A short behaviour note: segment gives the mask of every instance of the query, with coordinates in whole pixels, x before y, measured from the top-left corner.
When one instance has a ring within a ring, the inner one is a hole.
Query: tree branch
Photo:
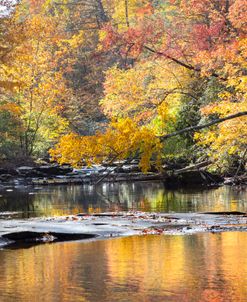
[[[168,134],[163,136],[160,136],[161,141],[163,141],[169,138],[189,132],[194,131],[200,130],[204,128],[210,127],[210,126],[224,122],[224,121],[236,118],[247,115],[247,111],[243,111],[245,112],[241,112],[221,118],[215,120],[207,123],[203,125],[193,126],[182,129]]]
[[[164,57],[172,61],[181,66],[185,67],[187,69],[192,70],[197,72],[201,72],[201,68],[198,68],[186,63],[179,60],[164,53],[159,51],[157,51],[149,47],[144,45],[144,48],[153,53]],[[222,80],[226,80],[226,79],[221,77],[217,74],[214,72],[210,74],[212,75],[211,76],[218,78]]]
[[[128,4],[128,0],[125,0],[125,12],[126,24],[129,29],[130,26],[129,19]]]

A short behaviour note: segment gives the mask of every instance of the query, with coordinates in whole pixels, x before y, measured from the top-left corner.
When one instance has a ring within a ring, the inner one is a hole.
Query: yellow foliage
[[[218,72],[224,73],[226,90],[219,93],[218,100],[201,109],[202,114],[208,116],[213,114],[217,116],[222,117],[240,112],[247,111],[247,78],[246,74],[247,62],[247,39],[244,37],[240,37],[227,47],[223,45],[219,45],[215,51],[207,60],[213,66],[215,59],[218,65]],[[196,134],[195,138],[199,144],[209,147],[209,155],[215,159],[220,160],[224,159],[229,155],[236,155],[241,157],[247,147],[247,117],[244,116],[240,118],[226,121],[220,124],[212,129],[203,131],[201,134]],[[209,64],[205,64],[207,70],[210,68]]]
[[[61,164],[64,163],[69,163],[75,166],[85,164],[90,165],[93,163],[100,163],[109,161],[125,159],[125,158],[133,156],[140,153],[140,166],[143,171],[146,172],[150,169],[150,161],[152,156],[154,156],[157,166],[160,167],[162,145],[153,131],[144,126],[140,127],[132,120],[128,118],[110,122],[111,123],[105,132],[99,132],[94,136],[81,137],[74,134],[69,134],[61,138],[60,142],[56,145],[55,149],[51,150],[50,151],[51,156]]]
[[[65,30],[65,24],[62,16],[50,14],[50,1],[36,1],[17,6],[9,23],[8,31],[10,36],[15,38],[15,47],[6,54],[6,62],[2,67],[0,71],[1,80],[0,85],[5,91],[5,96],[14,103],[4,105],[4,109],[19,115],[22,123],[23,136],[28,137],[25,141],[24,149],[30,153],[33,152],[36,141],[42,142],[47,146],[57,139],[59,135],[63,134],[68,125],[67,121],[59,115],[60,105],[64,99],[68,98],[71,92],[68,88],[64,74],[64,66],[68,67],[68,62],[67,58],[73,49],[77,49],[79,44],[83,42],[83,32],[79,31],[78,34],[68,34]],[[9,83],[9,90],[5,83]]]
[[[139,155],[141,169],[146,173],[150,168],[150,163],[151,159],[156,161],[157,168],[161,166],[161,158],[163,146],[158,137],[156,136],[164,134],[166,123],[173,122],[178,108],[179,108],[181,96],[188,90],[191,79],[190,72],[184,68],[175,64],[168,63],[161,59],[150,62],[141,61],[133,68],[125,70],[114,67],[110,69],[106,72],[106,80],[104,85],[105,91],[105,96],[101,102],[104,113],[110,117],[112,121],[103,132],[98,132],[93,136],[81,137],[74,134],[69,134],[63,137],[53,150],[50,151],[51,156],[60,163],[69,163],[75,166],[86,164],[108,162],[125,159],[134,156]]]
[[[13,114],[14,115],[19,116],[21,114],[21,110],[19,106],[13,103],[8,103],[0,105],[0,111],[7,111]]]
[[[111,10],[111,15],[112,21],[117,27],[119,31],[124,30],[126,30],[127,26],[127,23],[126,10],[127,8],[128,15],[128,19],[129,25],[134,25],[136,22],[138,14],[138,10],[142,9],[144,7],[149,4],[149,0],[114,0],[108,1],[110,0],[104,0],[105,4],[105,5],[110,12]]]
[[[152,121],[158,117],[162,120],[161,130],[159,127],[156,129],[157,133],[162,131],[166,122],[174,120],[174,114],[179,105],[181,97],[181,92],[185,92],[191,80],[189,71],[175,64],[168,64],[160,59],[153,62],[140,62],[133,68],[126,70],[119,69],[114,67],[107,71],[105,85],[105,96],[101,102],[104,113],[110,117],[122,117],[124,118],[129,117],[140,124],[153,124]]]
[[[212,129],[208,131],[206,130],[201,133],[196,133],[195,138],[199,144],[205,146],[209,146],[209,155],[215,159],[218,160],[223,158],[227,155],[236,155],[240,156],[247,147],[247,120],[246,116],[244,116],[239,118],[226,121],[220,124]],[[238,101],[231,101],[232,96],[227,93],[224,93],[220,96],[224,99],[218,103],[215,103],[205,107],[201,110],[204,115],[216,114],[221,117],[222,117],[244,111],[247,111],[247,99],[242,97],[242,102]]]

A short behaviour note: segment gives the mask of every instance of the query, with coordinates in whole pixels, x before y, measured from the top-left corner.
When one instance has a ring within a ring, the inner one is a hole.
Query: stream
[[[117,238],[50,243],[23,248],[8,247],[0,250],[0,301],[50,301],[130,302],[189,301],[215,301],[219,302],[234,301],[246,301],[247,293],[247,232],[224,232],[222,233],[201,233],[189,235],[148,235]],[[137,183],[103,184],[97,187],[91,186],[10,187],[0,188],[0,219],[6,219],[68,215],[83,213],[98,213],[108,211],[134,211],[175,213],[234,211],[247,212],[247,191],[225,186],[211,189],[194,189],[166,190],[161,182],[137,182]]]

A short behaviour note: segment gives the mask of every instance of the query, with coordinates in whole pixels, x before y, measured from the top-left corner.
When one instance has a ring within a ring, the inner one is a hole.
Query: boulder
[[[36,167],[26,166],[20,166],[22,167],[18,167],[17,170],[20,174],[24,174],[29,173],[29,172],[34,170],[35,168]]]
[[[133,164],[129,164],[131,165],[124,165],[121,167],[115,169],[115,172],[118,173],[133,173],[137,172],[135,173],[141,172],[140,167],[139,169],[139,165]]]
[[[38,171],[37,172],[37,168],[29,166],[22,166],[17,168],[17,173],[18,171],[19,176],[26,177],[40,177],[44,176],[43,174]]]
[[[13,248],[17,248],[22,247],[20,248],[29,247],[42,243],[57,242],[70,241],[86,239],[91,239],[97,237],[97,235],[96,234],[78,233],[68,233],[46,232],[41,232],[23,231],[19,231],[21,232],[16,232],[5,234],[0,237],[0,239],[6,240],[5,242],[8,246]]]
[[[36,168],[37,171],[48,176],[65,175],[72,172],[73,170],[74,169],[69,166],[60,166],[56,164],[51,164],[53,165],[44,165]]]

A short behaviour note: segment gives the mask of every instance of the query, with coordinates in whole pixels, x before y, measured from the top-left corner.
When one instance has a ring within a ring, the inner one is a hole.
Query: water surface
[[[225,302],[230,301],[242,302],[247,300],[247,233],[223,233],[219,234],[198,234],[190,236],[145,236],[122,238],[102,241],[61,243],[41,245],[27,249],[5,250],[0,250],[0,294],[1,300],[6,302],[13,301],[27,302],[32,301],[55,301],[59,302],[68,301],[119,302],[153,302],[174,301],[178,302],[209,301]]]
[[[247,301],[247,233],[232,232],[219,234],[198,234],[190,236],[145,236],[91,241],[58,243],[39,245],[26,249],[8,249],[0,250],[0,301],[9,302],[14,301],[23,302],[36,301],[63,302],[72,301],[107,302],[153,302],[174,301],[178,302],[209,301],[225,302],[230,301]],[[211,189],[196,189],[166,190],[161,182],[135,182],[137,183],[103,184],[96,187],[88,185],[84,186],[12,187],[0,189],[0,212],[19,211],[18,217],[48,216],[69,214],[124,210],[134,210],[166,212],[238,211],[247,211],[247,191],[226,187]]]
[[[90,213],[94,212],[132,210],[167,212],[191,212],[214,211],[247,211],[247,190],[238,190],[234,188],[225,186],[213,189],[205,189],[200,188],[194,189],[166,190],[161,182],[136,182],[132,183],[110,184],[102,184],[96,187],[95,186],[85,185],[38,187],[24,187],[4,188],[0,189],[0,212],[7,211],[20,211],[20,217],[51,216],[58,215],[75,214],[81,212],[86,212]]]

